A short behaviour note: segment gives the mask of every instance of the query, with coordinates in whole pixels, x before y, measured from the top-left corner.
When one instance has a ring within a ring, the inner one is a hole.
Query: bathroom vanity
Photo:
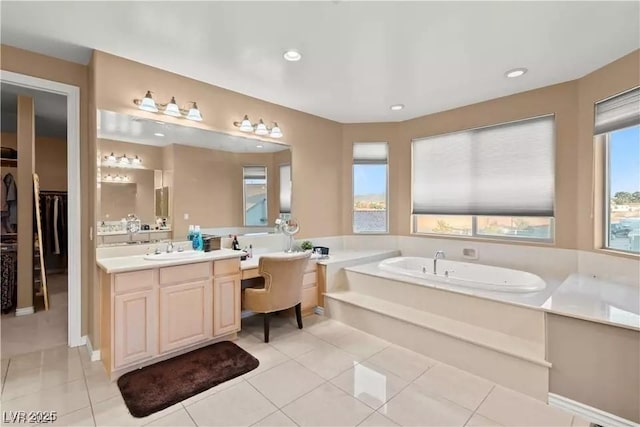
[[[143,256],[118,257],[99,260],[101,312],[100,326],[101,334],[101,357],[108,374],[113,379],[126,372],[176,355],[210,343],[226,339],[234,339],[240,329],[241,287],[240,254],[236,251],[224,249],[207,253],[195,258],[149,261]]]

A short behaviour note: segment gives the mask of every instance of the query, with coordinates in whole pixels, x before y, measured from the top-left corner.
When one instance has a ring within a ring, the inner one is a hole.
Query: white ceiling
[[[17,95],[24,95],[30,96],[34,99],[35,127],[36,136],[60,137],[66,139],[67,127],[67,101],[66,96],[5,83],[0,84],[0,129],[4,132],[16,132],[17,128]]]
[[[1,42],[87,64],[91,47],[286,106],[342,122],[397,121],[578,78],[640,47],[640,2],[597,1],[593,2],[338,2],[66,2],[39,2],[1,2]],[[286,63],[281,54],[291,47],[303,52],[302,62]],[[504,71],[517,67],[526,67],[531,71],[519,79],[505,79]],[[407,107],[398,113],[389,110],[390,104],[404,103]]]
[[[276,152],[289,149],[287,145],[247,138],[186,126],[182,126],[149,119],[142,118],[104,110],[99,110],[98,115],[98,138],[108,139],[127,142],[161,147],[173,144],[185,145],[238,153],[255,153]],[[163,136],[155,135],[157,132]]]

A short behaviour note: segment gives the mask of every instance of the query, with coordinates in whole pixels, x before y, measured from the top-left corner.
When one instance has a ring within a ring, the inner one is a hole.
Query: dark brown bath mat
[[[230,341],[222,341],[154,364],[123,375],[118,379],[117,383],[126,404],[131,414],[135,417],[144,417],[168,407],[219,384],[244,374],[258,367],[260,361]]]

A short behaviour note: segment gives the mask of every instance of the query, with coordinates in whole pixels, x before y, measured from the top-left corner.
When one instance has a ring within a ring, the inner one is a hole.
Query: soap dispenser
[[[193,225],[189,225],[188,231],[187,238],[189,241],[193,241],[194,235],[194,227]]]
[[[194,228],[192,244],[193,249],[196,250],[203,250],[204,248],[203,240],[199,225],[196,225]]]

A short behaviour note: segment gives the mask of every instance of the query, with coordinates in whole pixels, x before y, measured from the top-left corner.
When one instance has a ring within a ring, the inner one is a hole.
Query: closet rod
[[[41,189],[40,194],[45,195],[67,195],[68,193],[67,191],[63,191],[47,190],[42,190]]]

